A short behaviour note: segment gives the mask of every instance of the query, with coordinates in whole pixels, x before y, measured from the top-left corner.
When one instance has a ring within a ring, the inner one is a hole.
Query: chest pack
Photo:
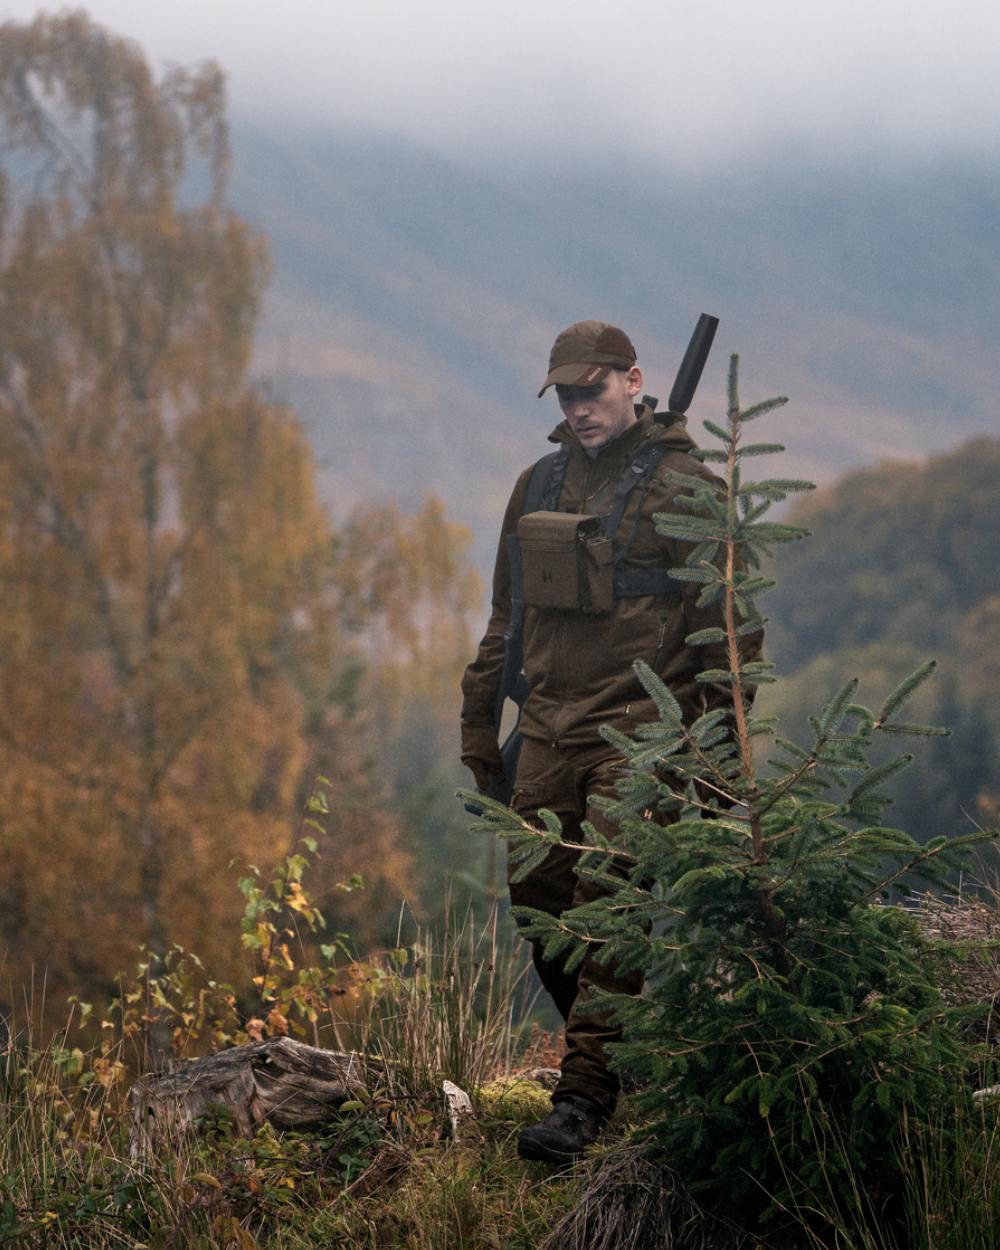
[[[643,502],[653,482],[653,473],[666,450],[662,444],[646,444],[638,449],[619,480],[607,515],[569,513],[557,511],[570,453],[566,447],[543,458],[533,467],[516,533],[524,602],[533,606],[598,613],[610,611],[617,599],[680,592],[680,585],[664,568],[631,566],[626,561],[639,527]],[[624,540],[615,541],[628,501],[638,491],[633,523]]]

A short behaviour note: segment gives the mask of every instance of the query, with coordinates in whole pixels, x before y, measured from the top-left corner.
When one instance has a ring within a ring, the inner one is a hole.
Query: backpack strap
[[[561,490],[569,458],[569,450],[565,446],[537,460],[531,471],[522,507],[522,516],[541,510],[554,510]],[[516,532],[507,535],[507,554],[509,562],[512,612],[504,638],[512,648],[511,659],[520,675],[522,662],[520,632],[523,619],[524,603],[523,573],[520,543]],[[519,697],[514,696],[519,705],[523,704],[526,690],[522,690]],[[501,688],[499,695],[500,708],[506,695]]]
[[[529,692],[523,669],[524,580],[520,542],[515,532],[507,535],[506,546],[510,579],[510,613],[504,635],[505,654],[501,680],[496,693],[494,721],[499,730],[504,703],[510,697],[521,709]],[[563,483],[569,458],[569,450],[563,447],[537,460],[531,471],[522,507],[522,515],[542,510],[553,510]],[[506,760],[507,781],[512,783],[520,741],[516,726],[505,741],[502,751],[514,752]]]
[[[569,460],[569,449],[564,447],[543,457],[534,465],[529,480],[522,509],[522,515],[542,510],[555,512]]]

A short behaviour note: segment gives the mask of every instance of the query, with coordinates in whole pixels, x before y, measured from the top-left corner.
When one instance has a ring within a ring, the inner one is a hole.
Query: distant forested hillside
[[[624,324],[636,343],[651,393],[666,396],[697,314],[704,310],[721,316],[720,334],[692,410],[692,432],[723,410],[727,354],[741,352],[748,394],[789,394],[787,471],[828,483],[841,472],[891,457],[924,456],[993,427],[994,392],[992,328],[1000,317],[1000,260],[995,246],[996,170],[977,159],[837,166],[813,151],[766,163],[745,162],[700,178],[651,159],[639,169],[626,162],[613,178],[602,163],[548,163],[533,167],[451,158],[387,136],[293,127],[270,134],[236,119],[233,201],[268,238],[274,265],[255,352],[255,372],[301,413],[321,462],[321,489],[339,513],[374,495],[416,510],[425,491],[434,490],[473,532],[473,555],[483,574],[491,565],[497,527],[515,472],[546,451],[545,437],[559,417],[553,398],[535,399],[552,335],[574,319],[595,316]]]
[[[923,835],[968,831],[973,819],[985,824],[1000,823],[1000,559],[1000,438],[978,438],[920,463],[892,463],[846,475],[799,506],[794,517],[810,528],[812,536],[781,551],[776,563],[779,586],[768,596],[769,649],[785,678],[763,699],[791,729],[852,674],[862,678],[861,701],[876,701],[891,684],[928,657],[940,661],[940,674],[922,691],[918,715],[953,729],[952,737],[917,743],[915,764],[900,780],[894,820]]]

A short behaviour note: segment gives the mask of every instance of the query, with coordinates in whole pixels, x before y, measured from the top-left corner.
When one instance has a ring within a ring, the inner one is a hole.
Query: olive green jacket
[[[569,748],[599,742],[602,723],[630,733],[640,723],[656,720],[655,708],[632,669],[634,659],[647,661],[678,698],[688,722],[730,699],[729,687],[708,686],[695,680],[696,673],[709,668],[730,668],[723,644],[688,647],[685,636],[722,622],[721,602],[698,609],[699,583],[681,582],[677,592],[617,599],[612,610],[604,615],[526,606],[524,628],[524,670],[530,689],[520,720],[523,735]],[[627,555],[628,566],[682,567],[691,545],[656,533],[653,513],[677,510],[674,500],[684,489],[666,478],[671,470],[722,485],[690,452],[695,446],[682,420],[666,426],[654,421],[648,408],[637,409],[638,420],[591,459],[565,421],[548,438],[571,448],[558,511],[608,515],[616,487],[639,447],[648,440],[662,442],[667,450],[655,468],[636,524],[640,490],[631,492],[616,538],[622,542],[634,533]],[[477,655],[463,676],[463,758],[485,758],[480,745],[492,735],[495,701],[503,667],[503,637],[510,611],[510,576],[506,538],[518,526],[532,467],[520,473],[504,516],[493,581],[492,613]],[[760,657],[761,636],[750,634],[741,639],[742,654],[748,659]]]

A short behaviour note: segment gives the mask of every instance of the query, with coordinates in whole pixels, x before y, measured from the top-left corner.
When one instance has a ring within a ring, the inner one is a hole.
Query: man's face
[[[587,452],[593,457],[607,443],[619,435],[636,420],[633,400],[642,388],[642,374],[637,366],[626,372],[612,369],[596,386],[574,386],[557,384],[555,388],[559,405],[566,420]]]

